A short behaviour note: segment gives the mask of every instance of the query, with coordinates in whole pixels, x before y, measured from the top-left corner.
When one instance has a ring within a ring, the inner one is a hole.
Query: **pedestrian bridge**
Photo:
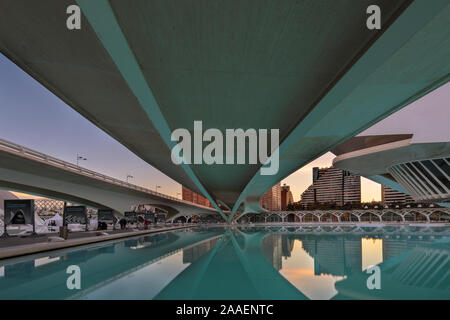
[[[196,204],[139,186],[87,169],[5,140],[0,139],[0,188],[22,192],[85,205],[95,208],[108,208],[113,209],[118,213],[122,214],[126,211],[130,211],[132,207],[141,204],[146,204],[159,208],[168,213],[168,219],[175,219],[178,215],[197,214],[217,214],[216,209]]]

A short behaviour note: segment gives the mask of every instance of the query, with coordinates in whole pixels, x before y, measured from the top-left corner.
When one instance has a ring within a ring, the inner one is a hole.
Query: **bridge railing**
[[[213,209],[202,205],[197,204],[158,192],[111,177],[76,165],[72,163],[62,160],[40,152],[0,138],[0,150],[15,154],[37,161],[43,162],[57,167],[93,178],[131,189],[139,191],[156,196],[178,202],[203,208]]]

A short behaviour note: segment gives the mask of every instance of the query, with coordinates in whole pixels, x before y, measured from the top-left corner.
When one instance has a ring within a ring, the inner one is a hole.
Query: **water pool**
[[[69,249],[54,251],[0,261],[0,299],[300,299],[450,299],[450,229],[446,227],[360,227],[356,226],[340,227],[274,227],[239,227],[229,228],[199,227],[120,240]],[[78,266],[80,273],[80,288],[69,289],[68,278],[73,274],[67,273],[68,266]],[[368,278],[376,275],[366,272],[373,264],[379,267],[379,288],[368,289]]]

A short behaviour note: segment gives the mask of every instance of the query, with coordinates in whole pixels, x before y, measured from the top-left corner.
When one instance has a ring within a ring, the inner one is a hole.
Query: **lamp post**
[[[158,189],[162,187],[158,185],[156,185],[155,190],[157,193],[158,191]]]
[[[126,182],[129,183],[129,179],[133,179],[135,177],[131,176],[133,175],[127,174],[126,178]]]
[[[80,161],[85,161],[88,159],[82,156],[80,156],[77,152],[77,159],[76,157],[77,165],[78,167],[79,165],[79,161],[82,160]]]
[[[182,194],[178,192],[177,194],[177,198],[178,197]]]

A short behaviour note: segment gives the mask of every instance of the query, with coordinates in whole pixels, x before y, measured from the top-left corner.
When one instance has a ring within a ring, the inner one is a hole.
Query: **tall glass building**
[[[334,204],[338,206],[342,206],[348,203],[361,203],[361,179],[359,175],[352,174],[351,172],[332,167],[326,168],[313,167],[313,184],[304,191],[301,196],[301,204],[305,205],[325,203]]]

